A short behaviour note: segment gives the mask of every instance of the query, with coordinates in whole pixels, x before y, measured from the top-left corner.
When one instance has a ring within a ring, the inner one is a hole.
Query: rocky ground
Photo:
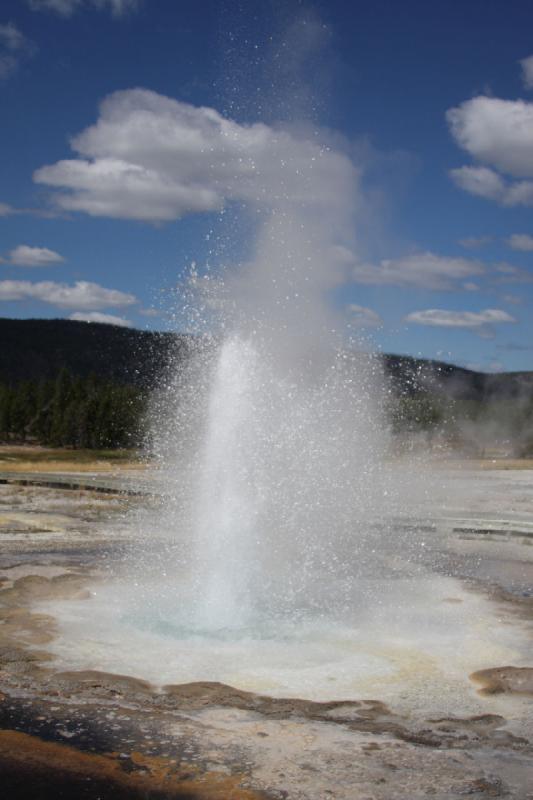
[[[157,687],[137,678],[88,670],[67,671],[51,657],[50,649],[56,635],[57,620],[39,610],[39,601],[82,597],[129,540],[128,515],[136,504],[149,502],[143,484],[123,478],[130,494],[118,492],[122,479],[85,470],[83,480],[63,469],[64,484],[53,488],[53,473],[25,476],[4,471],[0,488],[0,780],[5,798],[236,798],[289,798],[297,800],[361,800],[492,798],[533,799],[533,644],[530,664],[497,663],[464,678],[480,701],[479,714],[419,715],[389,700],[387,705],[378,697],[357,697],[335,702],[272,698],[217,683],[195,683]],[[441,557],[440,568],[452,569],[475,592],[489,596],[495,605],[498,624],[533,631],[533,473],[512,470],[468,473],[469,489],[464,471],[454,470],[457,498],[449,520],[451,544]]]

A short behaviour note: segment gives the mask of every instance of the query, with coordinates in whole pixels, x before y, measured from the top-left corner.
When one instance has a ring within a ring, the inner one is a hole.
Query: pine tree
[[[50,443],[55,446],[63,446],[68,444],[68,432],[66,426],[65,414],[68,406],[72,389],[72,377],[67,369],[63,368],[60,372],[55,382],[54,390],[54,394],[51,407]]]
[[[0,436],[2,440],[7,441],[9,438],[9,433],[11,429],[11,410],[12,394],[9,386],[5,385],[0,385]]]
[[[142,422],[144,418],[145,399],[143,394],[138,388],[101,381],[93,375],[86,378],[73,378],[67,370],[62,370],[54,381],[24,382],[15,387],[0,384],[0,437],[5,441],[15,438],[23,440],[32,437],[43,444],[81,448],[129,448],[137,446],[142,439]]]

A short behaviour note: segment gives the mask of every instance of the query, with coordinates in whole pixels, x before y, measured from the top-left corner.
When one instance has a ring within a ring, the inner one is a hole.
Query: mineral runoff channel
[[[533,474],[525,462],[449,463],[438,467],[432,491],[421,500],[418,519],[398,519],[398,527],[422,530],[428,553],[410,561],[393,547],[385,551],[377,573],[366,578],[383,582],[379,602],[347,630],[305,632],[267,645],[247,640],[234,643],[196,641],[125,624],[103,624],[117,609],[125,620],[120,594],[111,589],[116,563],[131,535],[131,516],[158,499],[158,482],[152,471],[125,465],[76,469],[66,465],[3,469],[0,475],[0,778],[6,798],[23,798],[294,798],[298,800],[426,798],[533,798]]]

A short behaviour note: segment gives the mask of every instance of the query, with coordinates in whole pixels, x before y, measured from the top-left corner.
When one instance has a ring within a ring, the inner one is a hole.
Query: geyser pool
[[[151,605],[133,604],[129,582],[114,581],[94,586],[90,599],[46,604],[42,608],[59,619],[58,636],[49,648],[62,668],[99,670],[144,678],[157,686],[202,681],[217,681],[242,689],[279,697],[298,697],[311,700],[378,699],[415,714],[430,711],[458,715],[482,713],[498,707],[499,699],[481,701],[467,677],[472,672],[498,664],[523,662],[526,642],[518,626],[497,625],[496,606],[484,597],[465,589],[459,581],[424,571],[409,575],[408,569],[394,577],[366,579],[359,583],[359,604],[343,618],[318,615],[304,619],[261,620],[248,627],[212,630],[191,630],[186,613],[154,601]],[[157,585],[144,587],[154,598],[168,595],[160,580]]]

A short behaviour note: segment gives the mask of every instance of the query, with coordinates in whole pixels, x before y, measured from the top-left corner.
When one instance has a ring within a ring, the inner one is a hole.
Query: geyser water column
[[[365,535],[366,520],[383,501],[379,466],[385,439],[375,387],[378,364],[355,354],[352,343],[343,338],[342,314],[334,310],[331,297],[345,277],[346,254],[352,244],[359,175],[349,156],[330,145],[317,127],[299,133],[262,124],[240,125],[212,111],[166,102],[165,111],[178,132],[187,127],[202,144],[196,155],[202,167],[184,163],[184,172],[205,172],[229,205],[236,200],[251,232],[247,258],[241,264],[211,264],[209,271],[194,270],[181,296],[178,292],[179,316],[194,336],[187,363],[176,363],[152,408],[155,452],[159,454],[159,472],[167,501],[157,516],[141,521],[145,545],[135,557],[141,574],[167,575],[166,600],[186,630],[244,627],[259,617],[329,608],[343,602],[344,588],[327,584],[334,578],[345,584],[353,565],[356,537]],[[144,114],[149,116],[156,100],[143,93]],[[147,591],[142,600],[151,607],[157,602]]]
[[[203,307],[215,331],[193,346],[188,365],[179,364],[154,413],[156,448],[161,454],[161,473],[171,502],[156,523],[156,538],[165,529],[164,572],[180,563],[174,587],[177,613],[185,629],[203,631],[267,626],[275,618],[333,614],[350,606],[354,573],[366,557],[364,550],[371,520],[383,513],[386,496],[382,466],[387,433],[379,411],[378,363],[355,352],[354,343],[342,338],[342,324],[329,302],[329,294],[343,276],[335,248],[341,235],[345,242],[357,174],[344,155],[279,131],[270,157],[284,160],[282,195],[267,193],[268,205],[254,208],[260,219],[253,255],[247,263],[225,271],[223,280],[203,279],[194,271],[189,302],[198,323],[197,309]],[[149,551],[143,555],[143,570],[152,556]],[[295,150],[299,155],[290,161],[286,152]]]
[[[191,533],[196,545],[195,581],[198,600],[195,604],[195,612],[191,621],[198,629],[227,628],[238,626],[245,620],[249,599],[251,568],[253,564],[253,546],[260,493],[253,467],[254,428],[257,424],[253,393],[253,383],[256,377],[257,356],[250,343],[233,336],[221,344],[208,403],[205,437],[198,480],[198,490],[195,502],[196,512],[191,520]]]

